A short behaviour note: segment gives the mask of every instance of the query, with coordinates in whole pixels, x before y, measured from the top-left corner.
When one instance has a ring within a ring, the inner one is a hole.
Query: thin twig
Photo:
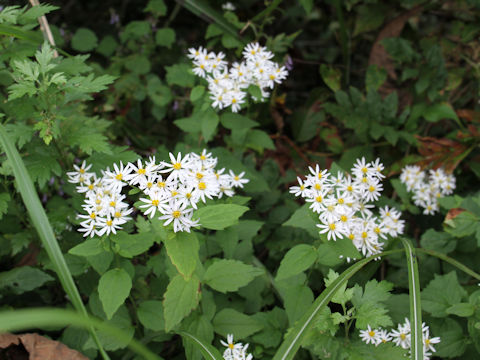
[[[45,15],[41,15],[38,19],[40,26],[40,30],[41,30],[43,34],[45,39],[49,42],[53,49],[53,56],[54,58],[58,57],[58,53],[56,49],[54,48],[56,47],[52,32],[51,31],[50,27]],[[29,0],[29,1],[33,8],[35,6],[40,6],[39,0]]]

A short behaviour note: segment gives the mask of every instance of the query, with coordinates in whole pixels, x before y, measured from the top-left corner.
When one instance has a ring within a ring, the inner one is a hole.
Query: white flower
[[[375,329],[372,329],[369,324],[366,330],[360,330],[360,336],[362,340],[368,344],[373,343],[371,344],[378,345],[381,341],[379,334],[379,331]]]

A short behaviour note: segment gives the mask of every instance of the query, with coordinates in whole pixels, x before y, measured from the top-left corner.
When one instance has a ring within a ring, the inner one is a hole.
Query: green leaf
[[[308,15],[312,12],[313,6],[313,0],[300,0],[300,3],[303,8],[304,9],[306,14]]]
[[[213,320],[214,331],[225,337],[229,334],[233,334],[235,338],[245,338],[263,329],[264,325],[252,317],[241,313],[234,309],[226,308],[217,313],[217,314]]]
[[[365,32],[369,32],[375,30],[381,26],[384,20],[386,12],[385,11],[385,7],[380,4],[368,5],[361,5],[358,7],[354,30],[353,33],[353,37]]]
[[[478,222],[478,218],[475,215],[468,211],[464,211],[454,218],[455,219],[446,220],[445,223],[447,225],[444,230],[456,237],[463,237],[471,235],[475,233]]]
[[[452,271],[445,275],[441,275],[435,274],[434,278],[422,292],[422,301],[423,309],[429,313],[434,317],[445,317],[449,314],[445,311],[452,306],[460,302],[466,296],[466,292],[457,280],[457,276],[455,271]]]
[[[219,118],[217,114],[213,111],[214,110],[210,108],[204,112],[201,116],[201,128],[202,136],[204,137],[205,141],[205,142],[209,142],[212,139],[215,132],[219,123]]]
[[[373,91],[377,91],[384,82],[385,82],[387,78],[387,74],[386,70],[375,65],[370,65],[367,70],[365,82],[367,92]]]
[[[439,232],[432,229],[428,229],[421,237],[420,243],[423,248],[433,250],[446,254],[453,251],[457,245],[457,241],[449,234],[445,232]]]
[[[393,289],[393,284],[387,281],[383,281],[379,282],[374,279],[368,281],[365,286],[364,290],[359,286],[355,284],[352,300],[353,305],[357,307],[365,303],[372,302],[378,303],[386,301],[391,295],[390,291]]]
[[[272,360],[292,360],[297,352],[306,333],[312,325],[315,318],[328,304],[330,300],[344,284],[351,277],[356,273],[364,266],[375,258],[398,252],[397,250],[386,252],[359,261],[346,270],[336,279],[330,284],[307,310],[301,318],[296,323],[287,335],[279,348],[275,354]]]
[[[52,148],[48,148],[44,146],[37,146],[31,153],[24,158],[25,165],[28,169],[29,174],[32,180],[38,183],[40,187],[44,186],[51,177],[53,173],[58,176],[60,175],[62,171],[60,165],[57,161]]]
[[[460,317],[469,317],[473,315],[475,311],[475,307],[473,304],[467,303],[459,303],[453,305],[446,309],[446,313],[456,315]]]
[[[248,118],[242,115],[233,113],[225,112],[227,113],[222,114],[220,118],[221,124],[226,128],[232,130],[239,130],[250,129],[254,127],[259,126],[259,123]]]
[[[276,276],[276,281],[281,280],[298,274],[306,270],[312,266],[317,259],[317,251],[313,246],[304,244],[299,244],[290,249],[285,255],[281,262]]]
[[[148,4],[147,5],[144,10],[144,12],[151,12],[156,16],[158,17],[166,15],[167,11],[167,8],[163,0],[149,0]]]
[[[259,86],[254,85],[250,85],[247,89],[247,91],[250,95],[251,96],[258,101],[259,101],[263,98],[262,96],[262,92]]]
[[[163,315],[163,305],[161,301],[153,300],[142,301],[139,306],[137,310],[137,315],[140,321],[145,328],[155,331],[164,331],[165,325]]]
[[[436,334],[441,337],[441,342],[435,345],[436,350],[435,355],[439,357],[446,358],[458,358],[465,352],[469,340],[463,333],[462,328],[458,322],[450,318],[446,318],[443,323],[440,327],[436,328]]]
[[[332,302],[343,305],[343,306],[349,301],[352,299],[354,291],[355,290],[351,288],[347,289],[347,283],[345,282],[334,295],[331,300]],[[340,275],[331,269],[330,268],[329,272],[324,280],[325,282],[325,286],[327,287],[335,281],[339,276]]]
[[[318,229],[316,226],[316,217],[311,209],[309,209],[309,204],[305,204],[297,209],[292,215],[286,222],[281,225],[284,226],[290,226],[294,227],[301,228],[307,231],[312,237],[317,238],[319,237]]]
[[[7,213],[8,209],[8,204],[10,201],[10,195],[7,193],[0,193],[0,220],[3,216],[3,215]]]
[[[9,138],[7,133],[0,123],[0,142],[9,160],[16,179],[17,186],[34,226],[39,235],[40,239],[45,250],[66,293],[76,309],[82,315],[87,316],[87,312],[62,253],[58,243],[55,238],[54,234],[43,207],[39,199],[26,168],[17,150]],[[93,338],[104,358],[109,359],[102,346],[94,329],[89,324],[89,329]]]
[[[118,254],[124,257],[129,258],[139,255],[146,252],[149,248],[153,245],[154,239],[150,234],[128,234],[124,232],[119,232],[115,235],[111,236],[111,240],[117,245]]]
[[[224,359],[220,354],[216,348],[215,348],[211,345],[204,342],[199,338],[189,333],[185,332],[180,332],[179,334],[184,338],[189,340],[202,354],[206,360],[222,360]]]
[[[127,272],[123,269],[112,269],[102,275],[99,281],[98,289],[99,297],[108,320],[111,319],[113,315],[124,302],[130,293],[132,286],[132,281]]]
[[[190,94],[190,99],[193,103],[194,102],[198,100],[202,97],[205,92],[205,87],[202,85],[198,85],[193,88]]]
[[[11,270],[0,273],[0,290],[9,290],[18,295],[28,291],[30,291],[42,286],[46,283],[54,280],[54,278],[39,269],[28,266],[21,266],[23,267],[18,267]]]
[[[147,21],[130,21],[120,35],[121,41],[125,43],[129,40],[138,40],[144,38],[151,33],[151,24]]]
[[[97,45],[98,39],[94,32],[88,29],[84,28],[79,28],[75,33],[71,40],[71,44],[72,48],[78,51],[83,52],[88,52],[93,50]]]
[[[118,43],[113,36],[109,35],[108,35],[104,37],[103,37],[96,49],[96,53],[97,52],[108,58],[109,57],[113,55],[116,50],[118,46]]]
[[[209,205],[199,209],[195,211],[194,216],[197,219],[199,219],[201,226],[208,229],[217,230],[222,230],[228,227],[237,223],[239,218],[250,208],[234,204],[219,204],[217,205]]]
[[[450,104],[445,102],[445,103],[434,104],[430,106],[425,109],[423,115],[427,121],[432,122],[437,122],[444,119],[451,119],[459,121],[458,117]]]
[[[341,70],[337,69],[332,66],[324,64],[323,63],[320,67],[320,74],[322,78],[325,83],[333,92],[338,92],[341,88]]]
[[[158,30],[157,31],[155,35],[155,41],[157,45],[166,47],[171,48],[171,46],[175,41],[175,32],[173,29],[169,28],[162,28]]]
[[[256,277],[263,274],[263,270],[236,260],[230,260],[223,259],[216,261],[208,267],[204,275],[203,282],[207,284],[214,289],[223,293],[236,291],[240,288],[247,285]]]
[[[372,328],[392,326],[393,322],[388,314],[388,310],[384,307],[375,303],[369,302],[370,303],[365,303],[358,307],[355,314],[356,324],[357,329],[366,329],[369,324]]]
[[[287,280],[278,285],[280,289],[282,296],[286,313],[291,326],[305,313],[305,309],[311,306],[312,302],[313,304],[314,296],[312,290],[307,286],[303,284],[294,284],[290,285],[288,280]],[[286,286],[282,285],[287,282]]]
[[[174,65],[165,67],[166,73],[166,80],[169,85],[178,85],[182,87],[193,87],[195,81],[195,77],[191,71],[191,66],[187,64],[176,64]]]
[[[263,150],[266,149],[274,150],[275,146],[273,142],[267,133],[261,130],[251,129],[247,134],[245,141],[245,146],[246,146],[263,154]]]
[[[192,275],[197,265],[200,261],[198,253],[199,251],[199,243],[195,233],[179,232],[175,233],[172,233],[163,240],[167,253],[172,263],[183,277],[188,278]]]
[[[180,274],[174,277],[169,284],[165,293],[164,306],[165,331],[169,332],[174,327],[182,321],[193,309],[197,307],[199,300],[199,293],[198,291],[200,283],[199,279],[195,275],[188,279],[183,278]]]
[[[104,251],[103,246],[101,242],[98,238],[90,238],[70,249],[68,252],[69,253],[73,255],[81,256],[86,257],[97,255]]]

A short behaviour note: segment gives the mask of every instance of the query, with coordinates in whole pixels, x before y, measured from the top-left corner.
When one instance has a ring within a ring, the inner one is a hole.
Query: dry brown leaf
[[[425,159],[418,163],[419,165],[423,167],[431,165],[436,168],[443,166],[447,172],[452,172],[458,165],[461,159],[460,155],[467,151],[467,146],[459,142],[445,138],[423,137],[417,135],[415,136],[419,142],[418,151]]]
[[[460,214],[467,210],[460,208],[453,208],[449,210],[446,216],[445,221],[451,220],[454,219]]]
[[[0,334],[0,349],[5,349],[13,345],[18,345],[22,344],[23,346],[29,354],[29,360],[87,360],[89,359],[77,351],[69,348],[65,345],[57,341],[52,340],[34,333],[30,334],[11,334],[8,333],[4,334]]]

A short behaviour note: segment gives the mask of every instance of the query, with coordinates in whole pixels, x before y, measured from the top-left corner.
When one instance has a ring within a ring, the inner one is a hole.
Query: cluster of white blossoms
[[[365,256],[375,255],[381,252],[387,236],[395,237],[404,232],[404,221],[400,219],[401,213],[395,209],[387,207],[380,209],[378,217],[373,214],[374,206],[371,202],[378,200],[383,189],[381,181],[385,176],[380,172],[385,168],[379,159],[373,162],[368,163],[363,159],[357,159],[350,175],[339,172],[335,177],[326,170],[320,170],[317,164],[315,168],[309,167],[310,174],[306,174],[306,180],[298,179],[299,185],[290,187],[290,193],[305,198],[307,202],[311,203],[310,208],[319,215],[320,224],[316,225],[321,229],[319,233],[326,233],[328,240],[345,237],[349,238],[360,252]]]
[[[233,334],[227,334],[227,343],[221,340],[221,344],[226,347],[222,357],[226,360],[252,360],[253,356],[247,353],[247,351],[249,344],[244,345],[241,343],[233,343]]]
[[[194,74],[207,80],[210,94],[210,99],[213,100],[212,107],[221,109],[231,107],[232,112],[239,112],[247,94],[246,89],[251,85],[256,85],[261,89],[262,99],[254,99],[257,100],[262,100],[269,97],[268,89],[273,89],[275,84],[279,84],[288,76],[288,71],[277,63],[270,60],[274,55],[264,47],[261,46],[257,43],[250,43],[244,48],[243,53],[244,59],[240,62],[235,62],[230,66],[224,59],[226,55],[222,52],[217,53],[209,52],[201,47],[197,49],[190,47],[188,56],[193,62],[194,67],[193,70]]]
[[[249,180],[243,178],[244,172],[237,175],[230,170],[227,174],[224,168],[216,170],[217,159],[205,150],[200,155],[193,152],[182,157],[181,152],[176,156],[169,154],[170,162],[161,161],[157,164],[154,156],[144,162],[140,159],[135,163],[128,163],[124,166],[122,162],[113,165],[113,171],[109,168],[103,171],[101,178],[88,170],[92,167],[84,161],[81,166],[74,165],[75,171],[67,173],[70,182],[77,184],[76,190],[80,193],[85,193],[85,200],[82,206],[86,213],[77,216],[82,219],[80,231],[84,233],[84,237],[101,236],[105,234],[115,233],[128,221],[133,210],[125,200],[126,196],[121,193],[123,188],[128,185],[136,187],[144,193],[139,199],[143,204],[139,206],[145,215],[152,217],[158,212],[160,220],[165,220],[164,225],[172,223],[174,232],[183,231],[189,232],[191,228],[200,225],[198,220],[192,220],[193,212],[199,201],[206,202],[206,199],[220,198],[224,196],[233,196],[235,187],[243,187]]]
[[[422,171],[419,166],[407,166],[401,170],[400,181],[405,184],[409,192],[413,192],[413,198],[415,205],[424,208],[423,214],[428,215],[432,215],[439,210],[438,199],[444,196],[452,194],[456,186],[456,180],[454,174],[448,174],[441,168],[434,170],[429,170],[428,181],[426,171]]]
[[[372,329],[368,324],[367,330],[360,330],[360,338],[368,344],[371,343],[377,346],[382,343],[393,342],[396,346],[400,346],[404,349],[411,349],[411,329],[409,320],[406,318],[404,324],[399,324],[396,330],[392,329],[389,333],[387,330],[381,328],[377,329]],[[427,360],[432,356],[432,352],[436,351],[433,345],[440,342],[440,337],[430,337],[429,328],[425,323],[422,323],[423,347],[424,359]]]

